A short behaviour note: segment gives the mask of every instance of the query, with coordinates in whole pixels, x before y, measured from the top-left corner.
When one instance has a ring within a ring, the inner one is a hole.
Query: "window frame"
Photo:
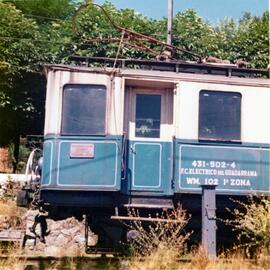
[[[173,110],[174,106],[173,101],[173,97],[174,97],[172,88],[155,88],[134,86],[134,87],[131,86],[126,88],[125,105],[125,124],[124,129],[127,133],[128,138],[133,141],[155,142],[166,141],[171,141],[173,132],[173,121],[172,123],[173,115]],[[161,121],[160,138],[136,137],[135,134],[135,124],[136,102],[135,94],[159,94],[162,96],[161,101]]]
[[[242,141],[242,94],[241,92],[233,91],[221,91],[217,90],[201,89],[199,92],[199,98],[198,117],[198,141],[220,142],[237,143],[241,143]],[[239,108],[239,134],[236,135],[239,135],[237,139],[231,138],[221,138],[216,136],[215,138],[209,138],[202,136],[201,135],[201,128],[202,130],[201,123],[201,95],[204,93],[213,93],[226,94],[237,95],[240,97]]]
[[[108,116],[107,114],[108,110],[108,90],[107,85],[103,84],[85,83],[67,83],[63,85],[62,90],[62,100],[61,117],[60,134],[63,136],[107,136],[108,132],[107,122]],[[100,86],[105,88],[105,109],[104,128],[104,133],[94,133],[96,134],[90,133],[84,133],[76,134],[64,133],[63,130],[63,121],[64,103],[64,94],[65,88],[68,86]]]

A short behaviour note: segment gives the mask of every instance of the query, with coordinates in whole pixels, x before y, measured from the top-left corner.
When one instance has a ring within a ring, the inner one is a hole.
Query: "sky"
[[[179,11],[183,11],[189,8],[193,8],[197,11],[198,15],[211,22],[216,23],[226,17],[237,19],[241,17],[244,12],[249,12],[255,15],[261,15],[265,11],[269,9],[269,0],[174,0],[174,14]],[[128,8],[133,9],[142,14],[148,17],[155,19],[159,19],[163,17],[167,17],[167,0],[108,0],[113,4],[119,9],[124,8]],[[105,0],[94,0],[94,2],[100,4],[105,2]]]

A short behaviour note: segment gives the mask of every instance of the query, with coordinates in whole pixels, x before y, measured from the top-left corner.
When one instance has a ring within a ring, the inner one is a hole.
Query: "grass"
[[[25,259],[19,259],[15,257],[11,256],[6,259],[1,259],[0,262],[0,269],[3,270],[25,270],[27,264]]]
[[[18,243],[9,243],[4,245],[2,242],[0,247],[1,249],[1,256],[3,256],[0,260],[0,269],[3,270],[24,270],[26,266],[26,259],[24,258],[20,258],[19,256],[21,253],[21,251]]]
[[[175,252],[171,250],[165,250],[159,249],[155,250],[152,254],[142,258],[134,258],[130,260],[128,269],[131,270],[198,270],[268,270],[270,263],[270,257],[259,258],[255,260],[251,260],[246,258],[244,252],[235,252],[231,254],[227,255],[221,255],[216,259],[209,259],[205,252],[199,247],[187,256],[191,258],[187,260],[180,259],[182,258],[178,256],[178,260],[174,260]]]

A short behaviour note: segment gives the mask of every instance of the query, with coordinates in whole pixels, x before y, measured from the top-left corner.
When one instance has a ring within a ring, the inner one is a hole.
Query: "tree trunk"
[[[13,153],[14,159],[12,163],[13,163],[13,173],[16,173],[17,167],[19,160],[19,152],[20,140],[20,136],[18,135],[16,135],[13,142],[14,144],[14,149]]]

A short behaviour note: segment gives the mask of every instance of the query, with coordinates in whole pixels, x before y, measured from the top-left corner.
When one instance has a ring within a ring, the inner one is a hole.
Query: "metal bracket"
[[[206,212],[206,215],[209,220],[215,220],[216,218],[216,208],[205,208]]]
[[[132,154],[136,154],[136,153],[134,145],[132,145],[130,146],[131,152]]]

